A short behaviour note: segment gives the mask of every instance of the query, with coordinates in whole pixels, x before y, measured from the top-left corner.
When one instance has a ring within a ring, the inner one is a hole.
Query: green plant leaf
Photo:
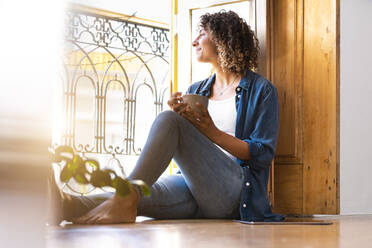
[[[66,182],[66,183],[71,179],[72,175],[72,173],[70,169],[71,166],[70,163],[67,163],[62,170],[60,175],[60,179],[62,182]]]
[[[77,174],[73,176],[76,181],[81,184],[88,184],[89,182],[85,175],[83,174]]]
[[[109,174],[113,174],[116,178],[117,176],[117,175],[115,171],[111,169],[104,169],[106,170],[102,170],[109,173]]]
[[[99,169],[100,167],[98,161],[97,161],[93,159],[89,159],[85,161],[85,165],[86,164],[96,169]]]
[[[79,155],[74,155],[73,159],[71,163],[70,170],[72,174],[75,174],[78,169],[80,164],[82,161],[82,160]]]
[[[73,149],[69,146],[58,146],[54,151],[53,162],[59,163],[63,161],[63,160],[67,160],[66,161],[73,158],[74,154],[74,153]]]
[[[79,165],[83,163],[83,159],[78,155],[74,155],[73,160],[73,164]]]
[[[107,172],[99,170],[94,170],[91,175],[90,182],[93,186],[98,187],[111,186],[112,184],[111,178],[109,172]]]
[[[150,190],[146,183],[144,181],[140,180],[130,180],[130,183],[134,185],[136,185],[140,187],[142,191],[145,196],[149,196],[150,194]]]
[[[142,191],[144,195],[150,195],[150,190],[148,186],[141,180],[130,180],[124,179],[118,176],[114,170],[108,169],[100,170],[99,162],[93,159],[88,159],[86,160],[82,158],[78,154],[74,154],[73,149],[69,146],[60,146],[55,149],[49,149],[53,162],[59,163],[65,161],[66,163],[61,172],[60,176],[60,180],[67,183],[72,177],[79,183],[84,184],[90,184],[96,187],[101,187],[110,186],[116,189],[116,194],[123,197],[129,195],[131,190],[132,184],[139,186]],[[86,165],[90,166],[95,170],[91,173],[87,170]],[[89,181],[85,175],[90,174],[90,179]],[[110,180],[112,175],[114,175],[114,179]]]
[[[130,192],[131,186],[128,180],[125,180],[119,177],[115,177],[112,182],[112,187],[116,189],[116,194],[123,197],[128,196]]]
[[[85,165],[85,163],[81,162],[83,163],[78,164],[76,169],[73,174],[74,179],[79,183],[82,184],[89,184],[89,180],[86,177],[87,171]]]
[[[80,174],[84,174],[88,173],[87,168],[86,170],[85,162],[81,162],[83,163],[78,164],[78,168],[76,169],[76,173]]]

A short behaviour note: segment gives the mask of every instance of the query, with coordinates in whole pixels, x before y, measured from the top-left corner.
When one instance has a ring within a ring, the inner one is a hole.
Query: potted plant
[[[84,185],[89,184],[99,188],[106,187],[111,187],[116,190],[116,194],[123,197],[129,195],[132,185],[137,185],[142,191],[144,195],[150,195],[149,187],[141,180],[131,180],[118,176],[115,171],[108,169],[101,169],[98,160],[82,158],[79,154],[75,153],[72,147],[68,146],[59,146],[55,148],[49,148],[52,158],[52,162],[61,164],[63,167],[60,174],[60,181],[67,183],[73,178],[77,182]],[[88,171],[88,166],[92,168]]]

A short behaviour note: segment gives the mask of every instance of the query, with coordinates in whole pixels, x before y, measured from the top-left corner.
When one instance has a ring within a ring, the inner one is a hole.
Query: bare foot
[[[136,219],[137,213],[137,207],[139,200],[137,192],[132,188],[131,195],[124,197],[122,197],[115,195],[111,198],[105,201],[101,204],[84,215],[72,221],[75,224],[107,224],[130,223],[134,223]]]

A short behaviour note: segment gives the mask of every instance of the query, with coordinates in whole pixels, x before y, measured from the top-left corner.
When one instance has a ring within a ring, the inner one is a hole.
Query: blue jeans
[[[152,126],[147,140],[134,169],[129,178],[144,180],[151,188],[151,195],[141,197],[138,208],[138,215],[151,217],[159,219],[204,218],[226,218],[230,219],[239,218],[239,202],[244,178],[243,171],[236,161],[230,158],[187,120],[173,111],[164,111],[157,116]],[[173,157],[182,173],[180,174],[159,178],[169,164]],[[98,204],[112,195],[107,193],[89,197],[91,201]]]

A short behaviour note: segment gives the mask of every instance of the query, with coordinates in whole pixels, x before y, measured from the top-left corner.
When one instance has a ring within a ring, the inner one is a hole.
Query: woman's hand
[[[201,114],[191,109],[189,105],[185,106],[187,107],[180,112],[181,116],[185,117],[187,119],[201,132],[205,135],[213,142],[227,151],[234,156],[245,161],[250,159],[249,147],[248,143],[235,137],[220,130],[216,127],[212,119],[209,114],[208,110],[203,107],[200,103],[196,103],[197,107],[201,110]]]
[[[182,102],[184,101],[183,100],[181,96],[182,96],[182,92],[177,92],[173,93],[170,99],[167,103],[171,109],[172,110],[180,114],[180,111],[184,110],[187,104]]]
[[[220,130],[216,127],[208,111],[204,106],[199,103],[196,103],[196,106],[200,109],[201,113],[201,114],[191,109],[192,108],[188,105],[185,106],[187,107],[180,111],[180,114],[187,119],[201,132],[214,142],[217,140],[220,134]]]

